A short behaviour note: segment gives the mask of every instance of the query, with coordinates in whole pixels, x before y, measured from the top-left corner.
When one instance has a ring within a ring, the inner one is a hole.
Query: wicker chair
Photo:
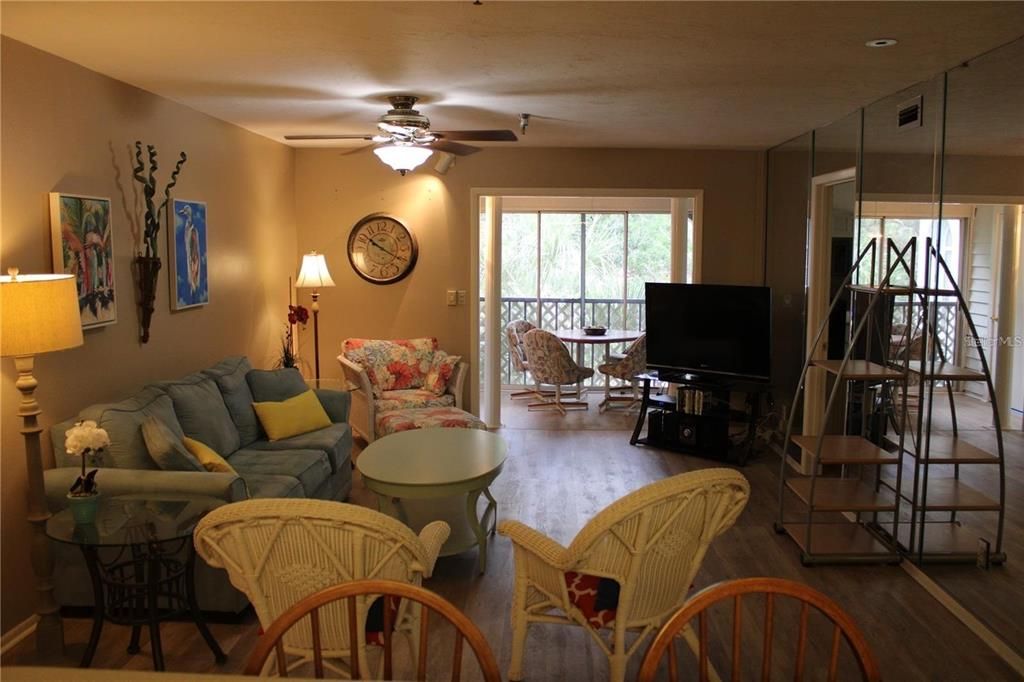
[[[599,366],[597,370],[605,376],[605,396],[598,408],[602,411],[617,402],[625,402],[628,409],[639,403],[636,384],[633,378],[646,369],[646,335],[642,335],[630,344],[622,356],[610,356],[610,361]],[[630,382],[628,386],[612,388],[610,384],[609,378],[615,378]],[[614,395],[613,391],[622,389],[627,388],[630,392],[629,396]]]
[[[364,507],[320,500],[262,499],[234,503],[217,508],[200,521],[193,535],[197,552],[210,566],[226,569],[231,583],[251,600],[262,628],[267,629],[283,613],[306,597],[332,585],[359,579],[386,579],[418,585],[431,574],[439,551],[451,531],[445,522],[431,522],[416,536],[408,527],[393,518]],[[340,612],[327,610],[324,615],[332,624],[323,634],[324,656],[342,660],[351,654],[349,633]],[[296,659],[288,663],[289,670],[311,661],[313,647],[308,628],[299,628],[284,637],[285,652]],[[418,631],[417,615],[405,610],[397,615],[398,631],[411,634]],[[369,670],[366,659],[366,632],[356,632],[361,669]],[[345,667],[331,666],[346,673]]]
[[[499,525],[499,532],[513,540],[515,561],[515,583],[512,609],[513,643],[509,679],[522,680],[522,665],[528,629],[532,623],[552,623],[581,626],[609,657],[611,681],[623,682],[627,663],[648,635],[660,628],[683,602],[711,541],[734,523],[749,498],[749,483],[735,470],[716,468],[681,474],[641,488],[606,507],[583,528],[567,548],[522,523],[507,520]],[[627,647],[626,632],[637,633],[637,638]]]
[[[709,638],[708,611],[712,606],[727,601],[732,603],[731,679],[741,679],[742,673],[743,597],[765,594],[763,617],[755,617],[756,629],[761,638],[761,679],[770,679],[773,667],[773,635],[776,628],[775,603],[787,597],[801,603],[796,649],[780,651],[779,658],[794,656],[795,680],[803,679],[809,657],[808,631],[824,634],[828,630],[817,623],[807,627],[811,608],[821,613],[833,627],[827,639],[822,636],[818,654],[829,650],[827,670],[810,670],[809,678],[820,679],[819,673],[831,682],[838,678],[840,659],[840,637],[848,643],[864,682],[876,682],[882,678],[877,661],[860,629],[848,614],[828,596],[804,584],[780,578],[756,577],[721,582],[704,589],[692,596],[664,626],[652,642],[642,662],[637,682],[654,682],[658,677],[659,662],[668,653],[668,673],[670,682],[678,681],[678,660],[674,640],[689,629],[693,620],[697,619],[699,636],[695,647],[690,643],[697,657],[698,679],[703,682],[714,678],[709,660]],[[813,657],[824,664],[825,655]],[[682,679],[693,679],[693,674],[684,674]],[[748,646],[756,653],[757,643]]]
[[[582,381],[594,375],[594,370],[577,365],[566,347],[558,337],[547,331],[534,328],[521,337],[530,372],[535,381],[541,384],[554,386],[554,396],[538,395],[537,401],[529,404],[527,408],[546,407],[553,407],[564,415],[567,408],[577,408],[588,409],[589,405],[582,397]],[[569,392],[575,392],[577,400],[563,400],[563,386],[571,386]]]

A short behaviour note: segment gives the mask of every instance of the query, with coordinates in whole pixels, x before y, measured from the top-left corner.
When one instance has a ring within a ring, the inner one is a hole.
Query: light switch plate
[[[459,305],[465,305],[467,302],[467,290],[457,290],[457,300]]]
[[[446,302],[448,306],[457,306],[457,294],[456,290],[447,290],[446,295]]]

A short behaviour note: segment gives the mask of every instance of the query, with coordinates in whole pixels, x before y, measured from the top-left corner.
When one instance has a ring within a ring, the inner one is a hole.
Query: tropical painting
[[[174,200],[172,208],[174,229],[172,234],[171,301],[173,311],[209,304],[209,292],[207,270],[207,227],[206,204],[202,202],[183,200]]]
[[[54,272],[74,275],[77,282],[82,326],[86,328],[116,323],[116,312],[113,245],[111,219],[111,204],[109,199],[60,193],[50,193],[50,208]]]

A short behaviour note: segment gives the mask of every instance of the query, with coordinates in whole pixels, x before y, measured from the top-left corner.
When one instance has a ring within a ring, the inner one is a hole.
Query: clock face
[[[364,218],[357,223],[350,234],[348,242],[348,257],[355,271],[368,282],[379,284],[389,284],[400,280],[409,274],[415,265],[418,255],[418,246],[415,238],[411,231],[395,218],[380,214],[374,214]]]

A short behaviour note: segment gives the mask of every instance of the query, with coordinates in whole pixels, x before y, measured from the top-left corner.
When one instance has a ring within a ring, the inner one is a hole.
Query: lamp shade
[[[333,287],[335,286],[327,267],[324,255],[315,251],[304,255],[299,274],[295,286],[299,288],[314,288]]]
[[[431,149],[419,146],[390,144],[377,147],[372,151],[386,164],[403,175],[408,171],[413,170],[427,160],[433,153]]]
[[[20,275],[0,276],[0,354],[5,357],[35,355],[82,345],[83,341],[77,284],[74,276],[46,274]]]

